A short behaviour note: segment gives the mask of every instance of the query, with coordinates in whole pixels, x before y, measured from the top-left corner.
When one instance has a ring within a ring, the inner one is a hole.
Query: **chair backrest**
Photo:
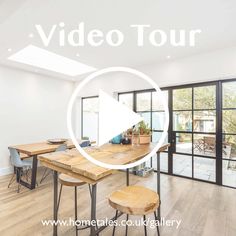
[[[64,151],[67,149],[67,145],[65,144],[63,144],[59,146],[55,151],[55,152]]]
[[[90,146],[90,141],[89,140],[85,140],[87,141],[82,141],[84,142],[80,143],[80,147],[86,147]]]
[[[10,156],[10,160],[12,165],[16,167],[22,167],[23,165],[22,161],[18,152],[15,148],[9,147],[8,150],[9,148]]]
[[[209,137],[205,136],[204,138],[204,142],[208,145],[213,146],[215,146],[216,142],[216,141],[215,137]]]

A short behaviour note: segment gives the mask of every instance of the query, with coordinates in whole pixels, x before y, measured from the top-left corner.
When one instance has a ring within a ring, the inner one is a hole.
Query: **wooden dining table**
[[[33,189],[35,188],[36,184],[37,172],[38,160],[37,156],[41,154],[50,153],[55,151],[60,145],[61,144],[52,144],[47,141],[42,141],[44,142],[30,143],[31,144],[14,145],[9,147],[15,148],[20,154],[25,154],[23,155],[22,155],[22,159],[29,158],[30,156],[33,160],[32,161],[32,170],[31,181],[32,182],[28,183],[22,180],[20,180],[19,176],[17,176],[17,180],[20,181],[20,184],[32,190]],[[75,146],[71,140],[69,140],[64,143],[66,144],[68,149],[76,148],[75,147]]]
[[[63,173],[86,182],[91,186],[91,222],[96,222],[96,204],[97,184],[114,173],[114,170],[104,168],[96,165],[89,161],[81,155],[77,149],[66,150],[67,151],[39,155],[38,159],[40,160],[42,165],[53,170],[54,195],[53,199],[53,218],[56,222],[58,218],[57,214],[58,194],[58,172]],[[129,145],[109,144],[111,143],[98,147],[87,147],[83,149],[93,158],[102,162],[117,165],[123,165],[135,162],[135,161],[139,160],[151,152],[155,145],[154,143],[136,146]],[[157,152],[157,192],[160,196],[160,153],[166,150],[169,146],[169,144],[164,144]],[[95,236],[105,228],[103,227],[99,228],[91,224],[90,229],[90,235]],[[129,168],[126,171],[126,184],[129,185]],[[57,226],[56,223],[53,227],[53,235],[57,236]],[[157,212],[160,219],[160,207]]]

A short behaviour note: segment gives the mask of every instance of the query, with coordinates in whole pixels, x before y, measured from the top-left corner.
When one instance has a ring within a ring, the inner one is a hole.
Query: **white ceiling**
[[[62,47],[58,47],[58,37],[54,37],[52,42],[47,49],[51,51],[100,69],[109,66],[125,66],[134,67],[147,64],[161,62],[166,60],[168,54],[174,59],[224,48],[236,46],[236,32],[235,28],[236,16],[236,0],[180,0],[176,1],[170,0],[121,0],[117,1],[105,0],[94,1],[86,0],[0,0],[0,63],[9,66],[15,67],[35,72],[35,68],[8,61],[7,57],[17,51],[30,44],[43,47],[42,43],[35,29],[35,24],[41,24],[45,29],[49,30],[53,24],[57,24],[61,22],[65,22],[65,30],[70,30],[76,28],[79,22],[83,21],[87,30],[97,28],[105,32],[112,29],[116,28],[122,31],[125,36],[125,40],[121,47],[111,47],[106,44],[99,47],[93,47],[87,44],[83,47],[74,47],[70,46]],[[193,48],[187,47],[174,48],[169,45],[156,48],[148,44],[141,48],[137,47],[135,43],[137,37],[135,31],[130,28],[130,24],[150,24],[152,29],[161,29],[167,31],[171,29],[201,29],[203,33],[198,37],[197,46]],[[55,76],[59,78],[71,79],[74,77],[68,77],[55,73],[40,69],[39,73]],[[29,37],[30,32],[34,34],[34,38]],[[12,52],[8,52],[7,48],[12,48]],[[79,58],[75,55],[79,53]]]

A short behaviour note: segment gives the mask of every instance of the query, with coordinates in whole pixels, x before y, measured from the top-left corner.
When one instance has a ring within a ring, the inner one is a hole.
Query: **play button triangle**
[[[114,137],[120,134],[138,123],[144,119],[141,116],[134,112],[124,105],[120,103],[102,90],[100,90],[99,95],[99,124],[98,141],[98,145],[100,146],[108,142]]]

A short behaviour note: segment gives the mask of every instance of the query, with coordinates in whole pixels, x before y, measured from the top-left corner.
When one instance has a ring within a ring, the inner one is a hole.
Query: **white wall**
[[[3,174],[9,173],[10,169],[8,146],[12,145],[28,143],[42,141],[50,138],[63,137],[69,137],[66,125],[66,116],[67,104],[75,85],[71,82],[48,77],[4,67],[0,67],[0,150],[0,175]]]
[[[223,79],[236,78],[236,47],[207,53],[195,55],[193,56],[176,60],[170,60],[165,63],[159,64],[153,64],[144,66],[137,68],[148,75],[153,79],[154,79],[159,86],[162,87],[192,83],[211,81],[216,80]]]
[[[179,59],[166,59],[166,62],[162,63],[155,63],[134,68],[148,75],[161,87],[171,86],[192,83],[211,81],[215,80],[232,78],[236,78],[236,48],[230,48],[202,54],[198,54],[190,57]],[[127,91],[131,91],[140,89],[151,88],[146,82],[140,81],[137,82],[137,77],[131,76],[125,73],[112,73],[100,77],[93,82],[89,83],[89,85],[84,88],[80,95],[83,96],[89,96],[98,95],[99,88],[102,88],[109,93]]]
[[[162,63],[155,63],[134,68],[148,75],[152,79],[161,87],[165,87],[193,83],[236,78],[236,48],[229,48],[227,49],[196,55],[190,57],[179,59],[166,59],[166,62]],[[96,78],[83,88],[79,95],[83,97],[98,95],[99,89],[102,89],[108,93],[113,94],[113,93],[137,90],[151,88],[149,84],[135,76],[120,72],[118,73],[110,73]],[[78,85],[81,82],[77,82]]]

